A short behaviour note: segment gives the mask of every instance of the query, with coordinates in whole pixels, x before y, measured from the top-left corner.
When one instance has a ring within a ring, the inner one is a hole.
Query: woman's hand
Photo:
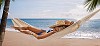
[[[54,28],[53,29],[54,32],[59,32],[59,27],[56,27]]]

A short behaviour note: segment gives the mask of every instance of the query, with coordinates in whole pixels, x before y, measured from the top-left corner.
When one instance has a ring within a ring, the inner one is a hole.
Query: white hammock
[[[77,30],[80,26],[81,25],[87,21],[98,12],[100,11],[100,9],[96,10],[98,11],[93,12],[90,14],[84,17],[75,23],[70,26],[66,28],[61,31],[51,35],[52,36],[50,36],[45,39],[50,39],[55,38],[53,39],[58,38],[60,38],[69,33],[71,33]],[[34,28],[39,29],[35,27],[30,25],[27,23],[17,18],[13,18],[15,19],[12,19],[12,21],[14,25],[14,27],[29,27],[29,26]]]

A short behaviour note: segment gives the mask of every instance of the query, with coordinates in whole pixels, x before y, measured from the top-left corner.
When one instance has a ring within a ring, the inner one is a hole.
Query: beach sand
[[[35,38],[33,37],[35,36],[28,35],[18,32],[6,31],[4,40],[3,45],[4,46],[100,46],[100,39],[74,39],[76,38],[69,39],[65,38],[67,39],[64,38],[58,39],[52,39],[48,40],[42,39],[44,40],[38,40]]]

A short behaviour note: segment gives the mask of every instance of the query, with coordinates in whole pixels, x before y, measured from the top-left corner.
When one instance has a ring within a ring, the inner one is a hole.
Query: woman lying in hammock
[[[47,37],[57,32],[58,32],[71,25],[75,22],[72,21],[72,22],[65,20],[58,20],[55,25],[49,27],[53,29],[54,30],[49,30],[47,33],[46,30],[43,30],[31,27],[21,28],[14,28],[16,29],[23,33],[27,34],[32,35],[38,39],[42,39]]]

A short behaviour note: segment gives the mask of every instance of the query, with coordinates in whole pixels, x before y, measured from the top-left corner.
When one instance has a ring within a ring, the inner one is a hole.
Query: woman
[[[49,27],[53,29],[54,30],[49,30],[47,33],[46,30],[44,30],[38,29],[34,27],[35,28],[31,27],[21,28],[18,28],[16,29],[23,33],[27,34],[32,35],[38,39],[42,39],[47,37],[55,33],[60,31],[69,26],[73,24],[74,23],[66,20],[59,20],[56,22],[57,23],[52,26]]]

